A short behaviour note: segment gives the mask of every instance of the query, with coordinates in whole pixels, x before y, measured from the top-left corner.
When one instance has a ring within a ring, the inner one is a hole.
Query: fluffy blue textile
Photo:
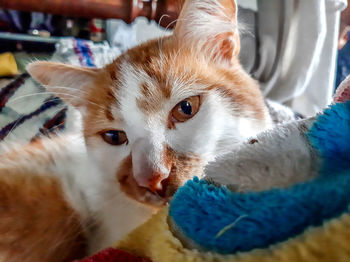
[[[322,162],[320,173],[323,175],[331,174],[345,170],[349,170],[350,156],[350,100],[345,103],[338,103],[325,110],[323,114],[318,116],[316,121],[310,130],[307,135],[311,144],[318,152]]]
[[[311,181],[295,185],[286,189],[274,189],[257,193],[234,193],[223,187],[219,188],[197,178],[187,182],[175,195],[170,205],[170,215],[172,219],[183,232],[188,237],[205,249],[223,253],[234,253],[238,251],[247,251],[257,248],[264,248],[268,246],[288,239],[301,233],[310,226],[318,226],[327,220],[348,211],[348,207],[350,203],[350,160],[349,156],[350,148],[350,102],[337,104],[326,110],[324,114],[319,116],[307,135],[311,144],[322,159],[321,176]]]
[[[219,188],[204,181],[197,179],[190,180],[177,192],[170,205],[170,216],[185,235],[193,240],[203,248],[225,254],[240,251],[248,251],[255,248],[263,248],[297,235],[304,231],[309,226],[319,226],[326,220],[347,211],[350,203],[350,172],[342,175],[335,175],[331,181],[323,177],[311,182],[297,185],[285,190],[276,189],[259,193],[233,193],[225,188]],[[236,223],[221,235],[217,236],[220,231],[236,221]]]

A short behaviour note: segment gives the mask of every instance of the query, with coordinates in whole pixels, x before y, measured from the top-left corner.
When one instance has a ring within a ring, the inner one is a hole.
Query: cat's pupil
[[[111,130],[101,133],[101,136],[106,143],[113,145],[121,145],[125,143],[126,143],[127,145],[128,141],[127,137],[124,131],[116,130]]]
[[[116,143],[119,142],[119,131],[108,131],[110,132],[106,132],[106,135],[111,141]]]
[[[188,115],[191,115],[192,113],[192,108],[191,104],[187,101],[182,101],[181,104],[181,109],[183,112],[184,113]]]

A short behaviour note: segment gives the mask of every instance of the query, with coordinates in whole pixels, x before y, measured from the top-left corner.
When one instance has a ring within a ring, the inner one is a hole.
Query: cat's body
[[[62,261],[71,257],[80,257],[84,244],[89,253],[109,245],[143,222],[161,206],[166,203],[179,186],[194,176],[202,176],[204,166],[217,157],[231,151],[241,141],[269,127],[271,122],[256,82],[244,72],[238,61],[239,43],[236,19],[236,6],[233,0],[189,0],[184,6],[173,36],[148,42],[130,50],[102,69],[79,68],[55,63],[37,62],[29,66],[28,70],[31,75],[81,112],[83,129],[80,133],[41,140],[24,148],[10,151],[1,156],[0,164],[0,201],[0,232],[7,232],[0,241],[0,261],[38,261],[36,257],[42,257],[41,261]],[[53,203],[57,203],[58,211],[52,211]],[[28,253],[20,253],[25,246]],[[10,197],[21,191],[17,198]]]
[[[24,147],[15,146],[7,153],[3,154],[0,160],[0,198],[1,204],[0,223],[1,245],[3,240],[15,252],[11,254],[11,258],[2,261],[39,261],[33,259],[47,253],[51,246],[63,244],[61,240],[72,246],[71,252],[94,252],[113,243],[145,220],[154,212],[155,208],[141,204],[128,197],[118,189],[118,185],[113,178],[100,171],[86,151],[84,140],[80,134],[73,134],[51,138],[45,138]],[[67,255],[70,247],[65,245],[64,250],[58,249],[57,260],[43,258],[40,261],[62,261],[60,256]],[[74,246],[78,237],[79,245]],[[16,248],[17,243],[22,248]],[[36,249],[39,253],[35,254]]]

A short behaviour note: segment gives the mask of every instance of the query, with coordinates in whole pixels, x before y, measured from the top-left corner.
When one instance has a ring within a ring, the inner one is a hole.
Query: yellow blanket
[[[235,262],[350,262],[350,215],[346,214],[338,218],[331,220],[320,227],[309,229],[301,235],[284,242],[272,246],[266,249],[257,249],[250,252],[239,253],[232,255],[222,255],[210,252],[202,252],[186,249],[182,244],[172,233],[167,222],[168,214],[168,208],[166,207],[156,214],[151,219],[129,234],[123,240],[116,244],[117,248],[124,250],[136,255],[150,258],[154,262],[176,262],[180,261],[185,262],[224,262],[228,261]]]

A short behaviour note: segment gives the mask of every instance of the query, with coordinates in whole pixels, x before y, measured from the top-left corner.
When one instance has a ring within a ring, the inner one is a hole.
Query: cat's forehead
[[[176,104],[189,97],[212,92],[218,93],[232,102],[232,107],[239,111],[246,112],[254,112],[256,118],[262,118],[264,114],[263,106],[256,83],[242,70],[238,63],[227,69],[208,62],[197,52],[185,49],[172,43],[171,38],[151,41],[130,50],[107,67],[109,81],[107,91],[113,94],[106,97],[113,97],[100,102],[105,104],[109,103],[107,107],[112,112],[105,114],[121,121],[127,120],[136,123],[145,121],[145,117],[162,116],[162,120]],[[98,93],[94,93],[94,97],[101,97]],[[96,92],[102,90],[95,88]]]
[[[182,100],[193,95],[204,92],[208,85],[203,81],[205,74],[201,76],[203,70],[198,70],[200,66],[195,66],[193,60],[189,59],[189,55],[185,55],[183,50],[176,47],[165,38],[163,45],[161,41],[152,41],[136,47],[123,54],[112,63],[106,66],[95,82],[90,94],[90,100],[100,106],[94,106],[89,104],[86,120],[88,129],[100,128],[102,124],[107,128],[114,122],[124,125],[127,122],[135,124],[142,123],[155,117],[160,118],[164,121],[170,110],[178,103]],[[105,110],[100,110],[102,106]],[[161,50],[159,44],[162,46]]]
[[[180,100],[204,91],[209,85],[204,79],[206,74],[200,69],[200,65],[195,66],[189,57],[189,53],[186,57],[183,52],[167,42],[161,45],[159,41],[153,41],[131,50],[122,57],[119,61],[119,70],[117,73],[117,86],[115,94],[121,107],[130,107],[131,105],[144,113],[149,114],[155,113],[164,109],[164,103],[170,104],[180,102]]]

